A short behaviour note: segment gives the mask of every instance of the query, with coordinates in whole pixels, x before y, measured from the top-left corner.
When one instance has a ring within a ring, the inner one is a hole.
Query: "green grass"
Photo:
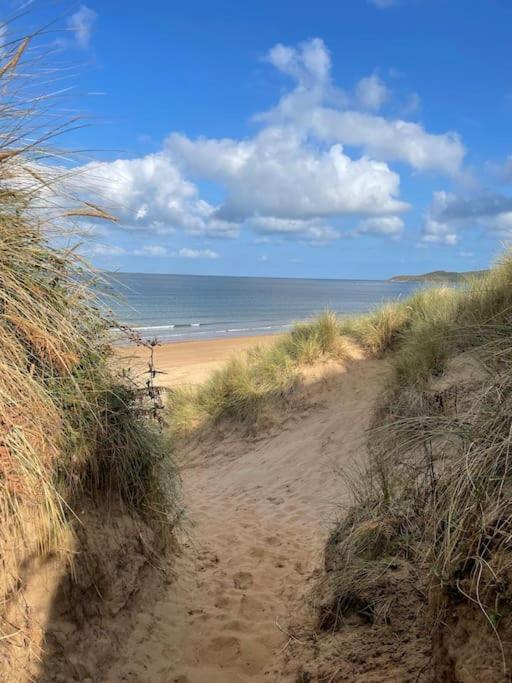
[[[287,400],[299,382],[302,368],[322,360],[331,359],[343,360],[349,356],[348,344],[340,334],[340,324],[335,315],[326,312],[313,323],[302,323],[295,326],[289,334],[285,335],[268,347],[257,346],[244,355],[232,358],[222,369],[216,371],[207,382],[198,387],[178,387],[168,392],[168,412],[171,431],[182,434],[208,422],[215,423],[225,419],[230,419],[247,425],[256,423],[268,409]]]
[[[512,480],[510,416],[512,412],[512,255],[506,254],[490,272],[460,289],[433,289],[418,292],[406,301],[390,304],[374,314],[344,324],[343,331],[358,339],[376,357],[387,352],[391,371],[383,394],[377,406],[368,443],[368,465],[351,482],[354,488],[353,506],[333,531],[326,550],[329,568],[326,577],[329,598],[320,615],[321,620],[341,619],[350,610],[372,609],[392,598],[383,589],[382,575],[398,560],[406,560],[414,566],[420,582],[429,592],[431,625],[442,629],[446,610],[462,603],[475,606],[487,616],[489,627],[500,638],[499,625],[493,615],[511,612],[512,602],[509,580],[512,563]],[[499,673],[502,663],[498,656],[495,668]]]
[[[43,143],[52,138],[53,129],[43,130],[54,117],[51,111],[43,116],[34,109],[34,79],[26,53],[27,41],[12,41],[2,53],[0,69],[0,253],[0,549],[4,570],[0,577],[0,600],[16,586],[19,566],[25,557],[55,553],[67,559],[76,555],[72,540],[77,505],[120,503],[129,514],[140,515],[161,531],[171,532],[177,516],[177,483],[167,438],[148,417],[139,391],[121,369],[116,369],[109,331],[112,323],[101,315],[94,295],[96,278],[72,249],[58,248],[58,235],[69,237],[71,216],[108,217],[100,209],[73,197],[74,209],[57,211],[69,170],[55,165],[45,174],[44,160],[48,155],[55,161],[55,149],[48,151]],[[26,80],[30,92],[23,91]]]

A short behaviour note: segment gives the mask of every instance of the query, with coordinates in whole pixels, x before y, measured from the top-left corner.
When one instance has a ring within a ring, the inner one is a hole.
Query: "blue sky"
[[[420,272],[439,268],[461,270],[487,267],[512,236],[512,72],[512,4],[507,0],[346,0],[229,2],[190,0],[186,3],[90,0],[69,6],[46,39],[58,43],[60,60],[77,66],[72,106],[88,113],[91,125],[64,140],[70,147],[98,151],[82,154],[84,186],[120,218],[117,226],[90,226],[91,239],[83,249],[95,264],[104,268],[144,272],[321,277],[382,278],[401,272]],[[19,23],[57,16],[62,4],[36,5],[38,9]]]

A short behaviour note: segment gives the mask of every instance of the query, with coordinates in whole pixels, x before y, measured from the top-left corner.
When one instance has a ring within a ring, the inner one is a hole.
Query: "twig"
[[[282,627],[281,626],[278,621],[278,617],[276,616],[275,620],[275,624],[280,631],[285,635],[289,637],[292,640],[302,645],[306,645],[306,641],[302,641],[297,638],[292,634],[287,631]]]

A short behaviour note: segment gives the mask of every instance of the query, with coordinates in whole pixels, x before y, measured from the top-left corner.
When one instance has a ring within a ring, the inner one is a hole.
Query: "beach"
[[[243,352],[256,345],[268,345],[275,341],[279,335],[238,337],[208,340],[162,343],[154,349],[154,363],[157,370],[162,373],[157,376],[156,383],[161,386],[168,387],[184,384],[198,384],[206,380],[212,372],[220,367],[233,355]],[[124,366],[131,367],[139,379],[146,370],[150,352],[146,347],[131,347],[118,347],[117,352],[122,359]]]

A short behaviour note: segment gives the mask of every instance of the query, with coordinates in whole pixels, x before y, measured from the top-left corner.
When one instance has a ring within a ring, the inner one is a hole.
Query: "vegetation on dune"
[[[138,411],[138,391],[122,378],[112,366],[108,330],[111,324],[99,314],[88,290],[88,275],[72,252],[52,248],[40,233],[4,207],[0,215],[0,389],[2,490],[2,505],[6,519],[18,509],[20,500],[39,501],[32,511],[41,517],[39,539],[41,549],[53,549],[57,531],[69,517],[68,503],[84,495],[108,494],[119,497],[132,508],[155,510],[155,496],[162,510],[166,508],[161,476],[155,477],[155,467],[165,451],[159,431]],[[26,533],[19,517],[20,534]]]
[[[512,549],[512,467],[510,462],[512,398],[512,256],[507,255],[488,274],[460,290],[427,290],[358,322],[352,329],[377,354],[391,348],[389,380],[375,414],[369,440],[369,460],[366,469],[353,479],[354,504],[333,532],[326,549],[326,578],[321,588],[323,599],[321,618],[323,624],[333,628],[353,609],[374,621],[400,597],[400,589],[385,584],[402,561],[412,568],[415,586],[429,595],[425,618],[440,632],[456,606],[475,607],[485,618],[490,632],[497,636],[494,660],[484,662],[487,669],[496,669],[496,681],[510,666],[512,654],[508,640],[501,643],[502,629],[510,629]]]
[[[312,323],[297,323],[290,332],[277,339],[275,343],[267,347],[256,347],[244,355],[232,358],[223,368],[215,372],[209,380],[199,387],[183,386],[169,390],[168,407],[171,430],[175,433],[187,432],[208,421],[217,422],[226,418],[248,424],[254,423],[269,406],[289,396],[300,380],[302,368],[324,359],[347,360],[356,345],[372,356],[379,356],[403,344],[404,334],[411,340],[407,352],[412,353],[414,344],[418,345],[416,361],[410,365],[419,374],[428,374],[434,357],[439,360],[442,354],[439,347],[440,342],[446,347],[445,328],[453,319],[462,291],[444,287],[420,290],[406,300],[387,303],[372,313],[354,318],[340,319],[328,311]]]
[[[206,422],[217,422],[223,419],[232,419],[247,424],[254,423],[268,407],[288,397],[299,381],[302,368],[322,359],[343,359],[349,356],[349,344],[340,334],[340,323],[334,314],[326,312],[315,322],[297,324],[290,333],[279,338],[269,347],[257,346],[244,355],[232,358],[223,368],[215,372],[206,383],[198,387],[178,387],[168,392],[169,422],[174,433],[186,432]]]
[[[166,440],[157,425],[149,419],[139,391],[115,364],[109,337],[110,322],[101,315],[94,299],[94,278],[72,248],[57,248],[55,236],[73,215],[98,217],[106,214],[89,203],[66,204],[60,183],[71,171],[44,164],[55,162],[55,154],[42,144],[59,131],[45,128],[45,118],[37,112],[37,99],[32,92],[23,96],[24,82],[17,69],[31,70],[24,60],[28,44],[26,40],[10,43],[2,52],[0,103],[0,350],[0,549],[2,564],[0,592],[3,608],[16,596],[20,565],[26,557],[59,554],[68,560],[73,557],[73,527],[76,521],[75,506],[87,499],[101,504],[119,502],[127,512],[137,512],[160,529],[171,530],[176,516],[176,480]],[[13,632],[0,610],[0,631]]]

